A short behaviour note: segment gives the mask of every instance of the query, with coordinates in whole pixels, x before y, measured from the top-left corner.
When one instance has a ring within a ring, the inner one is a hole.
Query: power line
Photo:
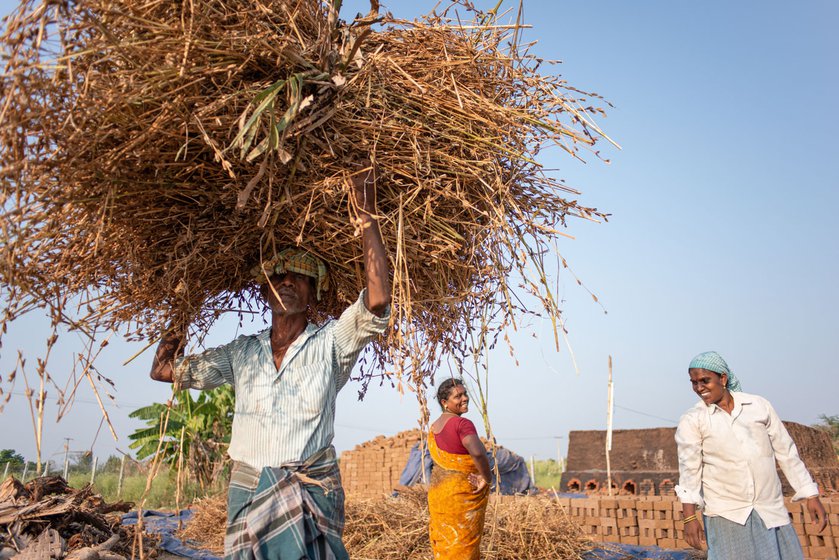
[[[626,407],[615,404],[614,407],[641,415],[657,419],[666,421],[673,424],[677,424],[678,421],[668,418],[661,417],[644,412],[636,410]]]
[[[123,402],[117,402],[108,398],[108,402],[103,400],[103,405],[107,407],[115,407],[117,408],[122,406],[141,407],[147,406],[149,403],[142,404],[132,403],[121,401]],[[98,401],[75,398],[72,398],[73,403],[77,403],[99,405]],[[26,397],[25,393],[13,391],[9,394],[19,396]],[[57,401],[59,397],[48,395],[44,398],[51,400]]]

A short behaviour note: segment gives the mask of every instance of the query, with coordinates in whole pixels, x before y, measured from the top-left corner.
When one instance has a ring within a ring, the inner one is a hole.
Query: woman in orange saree
[[[472,422],[461,417],[468,409],[469,399],[462,381],[458,379],[447,379],[439,387],[437,397],[444,413],[432,424],[428,439],[429,452],[434,463],[428,495],[430,519],[429,533],[434,560],[478,560],[480,556],[480,545],[489,493],[490,470],[485,449]]]

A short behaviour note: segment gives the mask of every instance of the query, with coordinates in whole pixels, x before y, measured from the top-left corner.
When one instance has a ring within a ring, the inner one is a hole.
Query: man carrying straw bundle
[[[226,345],[192,356],[182,357],[183,336],[172,332],[162,338],[152,365],[151,376],[155,380],[178,383],[180,388],[209,389],[228,383],[235,387],[236,403],[229,455],[234,461],[228,497],[228,524],[225,539],[225,558],[349,559],[342,540],[344,521],[344,497],[335,451],[333,446],[335,402],[365,344],[384,331],[389,321],[390,287],[388,263],[376,216],[376,189],[373,168],[369,165],[353,176],[353,196],[362,233],[366,286],[355,303],[349,306],[338,319],[319,326],[308,322],[307,311],[329,286],[325,263],[307,251],[294,248],[285,250],[255,268],[255,277],[262,282],[262,294],[271,312],[271,327],[255,335],[243,336]]]

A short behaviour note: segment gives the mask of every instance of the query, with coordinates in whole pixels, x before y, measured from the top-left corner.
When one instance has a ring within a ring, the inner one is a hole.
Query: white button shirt
[[[255,335],[241,336],[229,344],[208,350],[198,355],[181,358],[176,367],[182,386],[197,389],[211,389],[226,383],[233,384],[236,399],[229,456],[254,468],[278,467],[291,462],[302,461],[331,444],[334,434],[335,403],[338,391],[345,385],[363,347],[388,326],[389,310],[382,318],[375,315],[364,307],[362,291],[357,301],[348,307],[338,319],[319,326],[310,323],[288,349],[278,370],[274,363],[269,328]]]
[[[690,503],[704,508],[705,515],[722,517],[743,525],[754,509],[769,529],[791,523],[783,502],[781,483],[776,471],[776,460],[795,492],[794,501],[818,495],[818,488],[800,458],[796,446],[771,404],[762,397],[741,392],[732,392],[734,407],[730,415],[715,404],[707,405],[701,401],[685,413],[680,420],[675,436],[678,448],[680,479],[675,489],[682,503]]]

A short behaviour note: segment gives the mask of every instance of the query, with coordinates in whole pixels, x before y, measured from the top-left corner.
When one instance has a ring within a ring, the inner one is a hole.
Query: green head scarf
[[[720,374],[726,373],[727,377],[727,383],[726,388],[731,391],[742,391],[740,383],[738,379],[730,369],[725,361],[717,352],[711,351],[705,352],[698,355],[690,362],[689,369],[703,369]]]

